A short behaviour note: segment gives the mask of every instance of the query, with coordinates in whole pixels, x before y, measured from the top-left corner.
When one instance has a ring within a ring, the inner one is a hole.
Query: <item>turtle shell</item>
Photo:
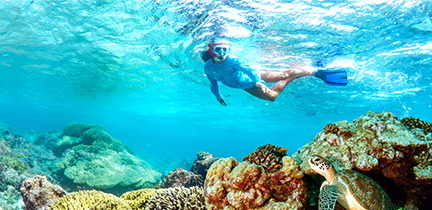
[[[395,209],[391,200],[389,197],[379,184],[367,176],[352,170],[342,170],[337,173],[337,183],[333,183],[336,185],[340,185],[339,187],[346,189],[345,193],[346,200],[351,200],[357,203],[366,209],[375,210],[382,210]],[[351,195],[353,199],[348,199]]]

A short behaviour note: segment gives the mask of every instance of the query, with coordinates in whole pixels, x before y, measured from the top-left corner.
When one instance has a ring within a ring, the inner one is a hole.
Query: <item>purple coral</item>
[[[25,205],[24,210],[49,210],[51,205],[55,203],[55,201],[67,194],[60,186],[54,185],[47,180],[46,176],[40,176],[38,175],[33,178],[29,178],[24,181],[21,188],[21,192]]]

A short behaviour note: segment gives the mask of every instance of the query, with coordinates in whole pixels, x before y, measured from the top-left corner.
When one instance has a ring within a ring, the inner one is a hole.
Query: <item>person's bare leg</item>
[[[296,79],[297,78],[305,76],[310,76],[314,74],[316,70],[313,68],[308,67],[304,66],[306,67],[290,67],[288,70],[284,71],[260,71],[260,75],[262,79],[266,82],[271,83],[278,82],[284,80],[286,80],[292,78]]]
[[[286,71],[280,72],[260,71],[260,75],[262,79],[266,82],[270,83],[277,82],[271,90],[267,86],[259,87],[255,87],[245,90],[255,96],[262,99],[271,101],[275,101],[279,95],[287,85],[299,77],[310,76],[314,74],[316,70],[311,68],[303,67],[305,68],[297,67],[293,67]]]
[[[279,82],[271,89],[270,90],[267,86],[263,85],[263,87],[254,87],[250,89],[246,89],[246,91],[255,96],[262,99],[270,101],[275,101],[276,99],[286,86],[291,82],[297,78],[288,78],[290,79],[283,80]]]

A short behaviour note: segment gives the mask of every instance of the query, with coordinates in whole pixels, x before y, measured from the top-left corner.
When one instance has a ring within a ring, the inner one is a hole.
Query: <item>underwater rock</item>
[[[149,200],[146,204],[144,210],[152,210],[157,209],[172,210],[185,209],[192,210],[204,210],[206,209],[204,196],[204,192],[202,187],[193,187],[189,188],[181,187],[177,187],[175,188],[171,188],[158,190]]]
[[[83,137],[85,132],[91,129],[105,130],[105,128],[104,127],[100,125],[96,125],[83,123],[71,122],[73,123],[68,123],[63,130],[63,134],[69,136],[73,137],[82,138]]]
[[[15,131],[12,127],[1,122],[0,123],[0,139],[2,139],[8,136],[13,135],[14,135]]]
[[[429,189],[432,187],[432,180],[430,174],[432,162],[432,156],[428,144],[428,137],[421,131],[416,134],[406,126],[393,114],[385,111],[378,113],[369,111],[367,114],[356,119],[351,123],[347,121],[339,121],[332,124],[326,125],[322,132],[318,133],[314,139],[299,149],[292,157],[300,163],[301,170],[307,175],[314,175],[316,174],[310,167],[307,160],[312,155],[319,155],[332,162],[337,170],[346,169],[352,169],[360,172],[372,178],[380,184],[387,192],[391,198],[395,196],[400,197],[400,193],[421,198],[431,197],[432,193]],[[419,138],[420,134],[424,139]]]
[[[304,174],[298,168],[298,164],[289,156],[284,156],[280,161],[281,167],[271,167],[265,168],[261,165],[254,164],[247,161],[240,163],[233,157],[220,159],[213,163],[207,174],[204,187],[207,209],[235,209],[239,210],[244,209],[267,209],[274,207],[280,209],[305,209],[304,204],[306,203],[307,195],[305,184],[302,179]],[[248,157],[255,157],[254,152]],[[259,150],[266,147],[262,146]],[[264,163],[267,161],[260,161]]]
[[[215,157],[211,154],[206,152],[200,152],[198,153],[197,154],[197,159],[193,164],[191,168],[191,172],[197,174],[201,175],[202,177],[206,177],[207,172],[210,167],[215,161],[219,159],[220,158],[213,158]]]
[[[20,190],[25,204],[24,210],[49,210],[51,206],[60,198],[66,195],[66,193],[59,185],[54,185],[47,180],[46,176],[39,176],[39,175],[35,177],[27,179],[24,181]]]
[[[184,186],[182,187],[202,186],[204,182],[204,178],[201,175],[190,172],[182,168],[177,168],[176,170],[170,171],[168,175],[164,177],[162,181],[156,188],[164,188],[179,187]]]

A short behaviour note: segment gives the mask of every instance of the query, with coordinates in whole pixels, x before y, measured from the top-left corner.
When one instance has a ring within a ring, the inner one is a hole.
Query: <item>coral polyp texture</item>
[[[24,181],[21,188],[21,192],[25,205],[24,210],[48,209],[60,198],[66,195],[66,192],[60,186],[51,184],[45,176],[40,176],[38,175],[33,178],[29,178]]]
[[[232,157],[220,159],[212,164],[207,173],[204,187],[207,209],[211,210],[222,209],[234,209],[238,210],[247,209],[304,209],[307,197],[306,188],[302,179],[304,174],[298,169],[298,164],[289,156],[283,156],[286,152],[285,149],[271,145],[266,145],[261,147],[255,152],[245,158],[253,160],[258,156],[261,160],[260,153],[267,154],[262,157],[271,157],[265,159],[276,159],[275,164],[271,161],[257,160],[259,164],[251,163],[247,161],[239,163],[237,159]],[[281,167],[274,167],[280,163]],[[268,155],[268,151],[274,155]],[[282,157],[279,161],[280,155]]]
[[[430,142],[431,134],[426,134],[427,130],[414,129],[416,122],[412,123],[412,126],[402,122],[393,114],[385,111],[378,113],[369,111],[367,114],[356,119],[351,123],[347,121],[339,121],[325,126],[322,132],[318,133],[315,138],[297,151],[292,157],[300,162],[300,167],[303,172],[308,175],[316,174],[309,165],[307,160],[310,156],[315,154],[323,157],[332,162],[336,169],[352,169],[363,173],[377,180],[385,180],[380,183],[385,189],[394,188],[395,185],[402,187],[409,196],[413,196],[417,198],[423,198],[432,196],[432,194],[429,189],[432,187],[432,179],[431,175],[432,167],[432,158],[428,146],[428,142]],[[391,193],[388,194],[392,197]]]
[[[261,165],[264,169],[268,171],[273,172],[281,168],[282,167],[281,162],[282,157],[286,155],[287,150],[285,148],[276,146],[274,145],[267,144],[262,146],[261,146],[255,151],[247,156],[243,158],[243,161],[247,161],[254,164]]]
[[[117,210],[130,210],[132,209],[123,199],[119,198],[112,194],[102,192],[100,191],[93,190],[89,191],[79,191],[74,193],[68,194],[59,199],[52,205],[51,209],[54,210],[102,210],[106,209]]]
[[[181,210],[185,209],[192,210],[204,210],[206,209],[205,205],[204,192],[202,187],[195,187],[197,186],[189,188],[181,187],[162,189],[158,190],[149,200],[146,204],[144,209],[147,210],[161,209],[168,210]]]
[[[149,188],[147,189],[143,189],[134,191],[130,191],[123,194],[120,198],[124,200],[133,210],[143,209],[149,200],[157,191],[158,190]]]
[[[432,132],[432,123],[429,123],[425,121],[419,119],[419,118],[410,117],[406,117],[402,119],[401,122],[409,128],[418,128],[423,130],[425,135],[426,135]]]

